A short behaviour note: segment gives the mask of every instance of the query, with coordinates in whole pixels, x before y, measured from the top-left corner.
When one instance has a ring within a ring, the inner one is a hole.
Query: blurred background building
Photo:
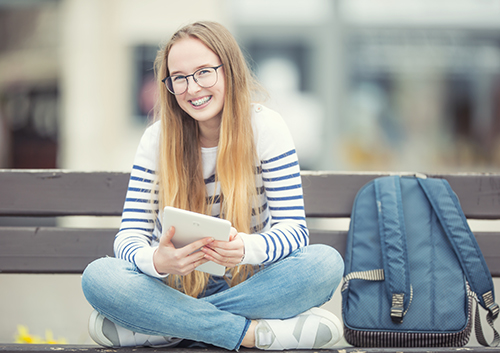
[[[500,0],[187,0],[0,0],[0,168],[58,168],[87,171],[105,170],[129,171],[141,135],[150,120],[155,97],[152,66],[158,48],[182,25],[198,20],[214,20],[222,23],[232,31],[246,54],[251,66],[269,92],[271,99],[266,104],[278,110],[288,123],[294,137],[302,169],[444,172],[445,171],[500,171]],[[78,276],[22,276],[0,275],[0,342],[10,342],[18,324],[24,324],[41,336],[48,327],[72,343],[91,343],[86,331],[86,321],[90,310],[81,293]],[[117,220],[79,220],[91,225],[101,222],[117,224]]]

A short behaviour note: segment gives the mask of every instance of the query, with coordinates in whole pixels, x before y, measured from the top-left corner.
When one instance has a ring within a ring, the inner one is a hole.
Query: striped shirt
[[[308,245],[309,237],[305,216],[299,164],[293,141],[285,123],[279,114],[261,105],[255,104],[252,108],[252,123],[259,164],[256,169],[256,182],[259,198],[259,210],[254,210],[252,217],[252,230],[261,230],[251,234],[241,234],[245,247],[245,257],[243,263],[255,265],[272,263],[284,258],[296,249]],[[153,255],[162,233],[162,210],[158,210],[158,201],[154,195],[151,203],[152,188],[156,170],[160,131],[160,123],[156,122],[145,130],[135,157],[125,201],[120,229],[115,239],[114,248],[116,257],[132,262],[143,272],[154,277],[163,277],[154,270]],[[215,195],[214,206],[211,214],[216,217],[220,216],[219,185],[215,183],[215,174],[217,147],[212,148],[202,148],[203,175],[208,195]]]

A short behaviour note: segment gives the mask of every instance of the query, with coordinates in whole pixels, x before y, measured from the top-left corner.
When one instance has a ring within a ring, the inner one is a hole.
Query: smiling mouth
[[[191,100],[190,102],[193,106],[197,107],[202,105],[206,103],[211,100],[212,96],[208,96],[195,100]]]

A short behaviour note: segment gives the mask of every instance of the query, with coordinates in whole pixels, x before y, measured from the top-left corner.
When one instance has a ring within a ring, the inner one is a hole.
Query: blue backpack
[[[495,302],[492,278],[476,240],[469,227],[456,196],[446,180],[437,178],[388,176],[375,179],[367,184],[358,192],[353,206],[346,247],[344,281],[342,287],[342,311],[346,341],[355,346],[370,347],[424,347],[463,346],[468,342],[472,325],[472,299],[488,311],[487,320],[494,332],[493,346],[499,345],[500,337],[494,326],[494,320],[498,317],[499,307]],[[480,327],[478,308],[476,303],[476,333],[479,344],[488,345]]]

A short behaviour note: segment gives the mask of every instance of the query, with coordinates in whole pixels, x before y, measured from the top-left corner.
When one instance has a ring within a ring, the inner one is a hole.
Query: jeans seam
[[[246,323],[244,328],[240,339],[234,349],[234,350],[239,351],[239,349],[243,340],[246,335],[251,324],[251,320],[247,319],[246,318]]]

